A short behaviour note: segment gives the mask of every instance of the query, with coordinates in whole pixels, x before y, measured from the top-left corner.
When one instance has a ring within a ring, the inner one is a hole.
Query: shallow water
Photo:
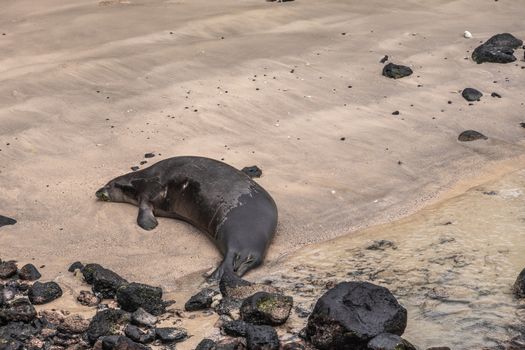
[[[369,281],[389,288],[402,304],[408,309],[409,323],[404,337],[420,347],[437,346],[449,346],[455,349],[477,349],[502,347],[508,340],[520,334],[520,329],[525,327],[525,311],[520,311],[519,302],[512,297],[511,288],[518,274],[525,265],[525,169],[509,175],[495,182],[471,189],[464,194],[424,210],[404,220],[366,230],[328,242],[308,247],[268,266],[254,274],[250,279],[265,279],[294,295],[297,307],[309,310],[313,307],[313,301],[334,283],[349,280]],[[295,330],[304,326],[306,319],[294,314],[288,325]],[[388,240],[381,245],[373,242],[382,240]]]

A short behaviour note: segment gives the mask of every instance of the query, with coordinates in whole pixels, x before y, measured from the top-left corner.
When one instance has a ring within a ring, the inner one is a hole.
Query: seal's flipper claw
[[[158,224],[158,222],[154,215],[152,210],[150,208],[140,207],[139,209],[139,213],[137,218],[137,222],[140,227],[148,231],[154,229]]]

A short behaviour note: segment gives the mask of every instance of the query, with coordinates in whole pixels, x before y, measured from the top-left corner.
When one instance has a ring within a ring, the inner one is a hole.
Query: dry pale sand
[[[118,1],[4,0],[0,14],[0,213],[18,219],[18,224],[0,228],[0,257],[43,265],[44,279],[56,279],[72,261],[98,262],[133,280],[175,288],[175,279],[187,273],[209,269],[219,261],[219,255],[207,238],[186,224],[165,218],[154,232],[142,231],[135,223],[137,209],[128,205],[96,202],[94,195],[96,188],[140,162],[147,151],[159,154],[148,163],[176,155],[198,155],[221,159],[239,168],[257,163],[265,173],[259,181],[277,200],[280,211],[280,226],[269,256],[270,261],[300,246],[348,233],[353,229],[405,215],[438,196],[460,180],[477,175],[482,167],[495,171],[501,162],[525,154],[525,129],[518,127],[524,118],[523,50],[517,50],[521,61],[507,65],[476,64],[466,58],[474,47],[494,34],[507,31],[525,39],[525,8],[520,1],[473,1],[300,0],[281,4],[258,0],[176,1],[142,0]],[[412,66],[415,75],[396,81],[382,77],[380,59],[388,54],[394,62]],[[473,128],[489,136],[489,140],[466,144],[455,141],[460,131]],[[482,101],[469,106],[457,92],[470,85],[486,93]],[[472,31],[474,39],[463,39],[464,30]],[[504,96],[500,100],[489,96],[494,90]],[[523,166],[523,161],[513,160],[509,167]]]

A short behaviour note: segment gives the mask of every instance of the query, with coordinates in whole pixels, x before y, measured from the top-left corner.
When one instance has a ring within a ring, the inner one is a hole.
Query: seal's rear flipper
[[[216,284],[224,277],[222,276],[226,274],[230,275],[234,275],[233,269],[233,265],[234,255],[236,254],[227,253],[219,266],[212,274],[207,277],[207,282],[212,284]]]

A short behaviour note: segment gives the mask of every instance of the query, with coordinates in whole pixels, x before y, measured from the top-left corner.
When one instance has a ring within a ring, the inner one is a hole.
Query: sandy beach
[[[16,218],[18,224],[0,228],[0,257],[40,265],[44,280],[53,280],[64,274],[72,261],[96,262],[113,269],[127,278],[174,290],[179,277],[213,268],[221,258],[207,238],[189,225],[169,219],[160,219],[158,228],[149,233],[136,226],[137,209],[131,205],[99,203],[93,193],[107,181],[139,165],[148,151],[157,154],[141,167],[177,155],[197,155],[220,159],[238,168],[257,164],[264,172],[258,182],[272,194],[278,204],[280,219],[277,235],[267,258],[270,263],[302,246],[341,236],[357,229],[403,217],[457,189],[474,186],[476,178],[494,177],[525,166],[525,130],[518,123],[524,122],[523,49],[517,50],[518,62],[509,65],[475,64],[469,57],[475,47],[496,33],[509,32],[523,39],[525,8],[519,1],[479,1],[473,10],[471,1],[326,1],[300,0],[279,4],[259,0],[115,1],[6,0],[0,15],[0,214]],[[392,62],[411,66],[413,76],[394,81],[381,76],[381,58],[387,54]],[[457,135],[468,128],[487,134],[489,140],[466,143],[457,142]],[[473,86],[484,93],[482,100],[469,106],[459,92]],[[462,37],[465,29],[473,33],[472,40]],[[503,97],[491,98],[492,91]]]

